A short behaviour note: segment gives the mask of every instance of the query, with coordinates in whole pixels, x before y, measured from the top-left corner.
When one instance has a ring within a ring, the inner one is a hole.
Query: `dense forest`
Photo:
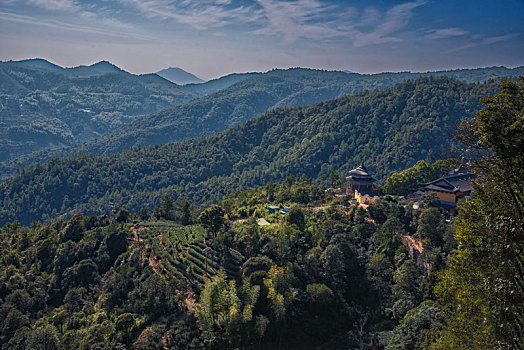
[[[397,83],[422,76],[449,76],[468,82],[485,81],[492,78],[509,77],[522,74],[522,68],[509,69],[501,67],[479,69],[447,71],[424,73],[385,73],[369,75],[331,71],[304,69],[275,70],[262,74],[231,75],[203,84],[195,84],[175,88],[183,99],[210,94],[182,105],[167,109],[157,113],[137,118],[127,118],[130,122],[108,133],[113,127],[124,124],[123,120],[119,121],[114,115],[129,115],[131,106],[136,113],[146,113],[140,106],[145,107],[144,96],[157,101],[156,108],[163,101],[165,106],[178,104],[176,100],[165,97],[157,91],[138,90],[135,98],[128,98],[124,101],[114,101],[115,94],[110,95],[111,99],[107,101],[115,110],[110,113],[104,110],[102,122],[99,126],[92,125],[83,129],[93,137],[92,131],[103,135],[93,141],[73,147],[44,151],[22,156],[12,161],[4,161],[0,166],[0,179],[15,175],[16,169],[55,158],[71,155],[78,152],[85,152],[97,155],[108,155],[126,150],[134,146],[156,144],[178,141],[187,138],[203,136],[222,131],[276,107],[308,105],[354,92],[389,87]],[[85,113],[85,109],[99,111],[91,105],[97,106],[104,103],[104,94],[97,100],[97,94],[91,93],[86,96],[61,96],[61,101],[84,101],[81,107],[69,102],[63,104],[74,109],[73,117],[79,113],[92,122],[97,122],[97,118]],[[120,86],[117,78],[124,73],[96,77],[96,83],[104,86],[108,84]],[[135,90],[142,85],[124,81],[126,88]],[[58,134],[63,128],[57,124],[53,128]],[[128,80],[141,78],[127,74]],[[102,88],[90,86],[93,91],[98,91]],[[15,152],[6,147],[6,152]],[[228,87],[219,91],[215,90],[223,87]],[[43,123],[48,127],[51,123]]]
[[[184,87],[178,86],[155,74],[134,75],[126,72],[108,62],[103,61],[93,65],[70,68],[63,68],[41,59],[0,62],[0,163],[5,161],[44,149],[43,154],[49,149],[75,145],[85,142],[117,128],[135,119],[139,116],[159,111],[226,88],[254,74],[234,74],[200,84],[191,84]]]
[[[392,88],[363,92],[305,107],[276,109],[222,133],[176,143],[134,148],[121,154],[105,157],[78,154],[68,158],[56,159],[44,164],[22,169],[17,176],[0,183],[0,224],[17,219],[25,226],[35,220],[45,221],[63,214],[68,218],[78,211],[88,214],[97,214],[106,210],[111,203],[136,211],[145,206],[151,210],[169,192],[175,199],[185,198],[195,203],[220,200],[223,196],[236,190],[264,184],[271,180],[280,181],[290,175],[299,177],[303,175],[322,182],[335,169],[343,174],[363,162],[376,171],[378,180],[384,180],[392,173],[412,166],[419,160],[430,161],[451,146],[454,127],[462,118],[472,117],[480,107],[479,98],[496,93],[498,82],[468,84],[451,79],[430,77],[404,82]]]
[[[271,182],[264,186],[229,196],[217,205],[194,211],[186,200],[175,202],[168,196],[150,213],[146,208],[133,215],[125,209],[113,208],[109,217],[76,215],[68,221],[59,220],[46,225],[33,224],[30,229],[13,222],[0,229],[2,265],[0,298],[4,301],[0,313],[3,348],[15,349],[30,347],[43,343],[52,348],[136,348],[140,349],[259,348],[329,348],[420,349],[431,341],[442,328],[444,314],[433,293],[437,272],[443,268],[451,250],[456,246],[452,236],[454,226],[445,222],[447,215],[430,206],[415,212],[408,203],[391,196],[366,209],[349,205],[348,199],[326,196],[324,188],[305,178],[296,180],[291,177],[279,184]],[[267,203],[290,207],[288,214],[268,213]],[[256,218],[263,218],[268,224],[260,226]]]
[[[445,318],[443,330],[439,335],[432,349],[522,349],[524,345],[524,193],[524,77],[519,77],[519,82],[506,82],[495,97],[483,99],[484,108],[471,120],[462,122],[458,129],[457,140],[464,148],[463,157],[480,177],[473,183],[474,195],[460,206],[460,213],[457,218],[455,239],[458,246],[448,261],[447,267],[434,291],[443,307]]]
[[[2,217],[8,218],[0,230],[0,342],[2,349],[338,349],[342,348],[379,350],[520,349],[524,346],[524,80],[468,84],[451,79],[431,77],[408,81],[384,90],[367,91],[306,107],[276,109],[221,134],[162,146],[140,147],[107,158],[79,155],[24,169],[17,177],[1,183]],[[459,216],[452,216],[428,196],[422,196],[415,207],[412,200],[403,196],[414,183],[438,176],[458,162],[476,175],[472,194],[459,204]],[[349,197],[332,196],[325,187],[340,185],[340,175],[360,161],[369,161],[385,184],[379,203],[357,206]],[[35,217],[74,212],[82,201],[97,215],[80,214],[23,225],[32,220],[26,211]],[[458,158],[432,162],[422,161],[453,145]],[[219,202],[195,208],[188,199],[201,201],[221,198]],[[227,191],[249,185],[253,188],[225,195]],[[453,143],[450,138],[454,123],[460,124]],[[478,96],[492,96],[482,99],[483,108],[479,112]],[[201,182],[185,182],[184,175]],[[159,200],[145,195],[153,192]]]
[[[419,199],[417,209],[406,197],[382,196],[377,204],[362,206],[352,204],[350,196],[336,197],[305,176],[297,180],[291,175],[281,182],[234,193],[216,204],[195,210],[187,200],[174,201],[168,193],[151,212],[146,207],[135,213],[113,205],[107,214],[86,217],[79,212],[66,222],[62,218],[48,224],[33,223],[29,229],[14,221],[0,228],[0,301],[0,340],[4,349],[44,348],[49,349],[239,349],[422,349],[520,349],[524,344],[524,281],[522,277],[524,232],[524,77],[519,82],[505,82],[497,95],[483,100],[484,107],[473,119],[461,121],[456,138],[462,158],[429,164],[421,162],[385,181],[391,191],[401,191],[405,183],[416,181],[459,161],[477,175],[472,195],[460,204],[457,218],[434,206],[436,202],[425,196]],[[341,180],[330,175],[331,186]]]
[[[120,152],[137,145],[159,144],[208,135],[228,129],[244,121],[277,107],[289,107],[309,105],[355,92],[390,87],[405,80],[417,78],[420,74],[406,73],[388,73],[369,75],[331,71],[325,71],[298,68],[286,70],[275,70],[246,79],[228,88],[180,106],[168,109],[152,115],[141,118],[113,132],[109,133],[78,149],[96,155],[108,155]],[[487,80],[484,74],[474,71],[468,72],[472,78],[468,79],[464,71],[448,72],[453,78],[454,73],[465,80],[482,81]],[[488,77],[497,77],[503,74],[514,75],[522,74],[522,70],[518,68],[514,70],[507,69],[488,71]]]

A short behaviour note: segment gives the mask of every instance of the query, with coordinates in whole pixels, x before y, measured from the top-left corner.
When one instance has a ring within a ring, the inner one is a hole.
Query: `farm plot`
[[[207,242],[210,242],[211,237],[207,236],[204,229],[199,225],[182,226],[174,223],[158,221],[160,222],[148,222],[130,226],[129,229],[133,234],[133,240],[140,242],[145,242],[146,246],[151,250],[151,255],[156,260],[160,261],[164,272],[168,275],[173,277],[186,279],[195,285],[199,285],[203,283],[205,277],[209,277],[215,275],[220,268],[219,255]],[[232,273],[236,273],[237,269],[227,267],[225,272]]]

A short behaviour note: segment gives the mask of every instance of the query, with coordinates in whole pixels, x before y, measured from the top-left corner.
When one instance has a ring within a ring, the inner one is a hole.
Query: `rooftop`
[[[473,188],[471,183],[471,179],[474,175],[466,173],[461,173],[453,176],[442,177],[436,180],[426,184],[421,184],[424,189],[428,190],[432,190],[451,193],[460,192],[470,192]]]
[[[375,180],[372,177],[375,173],[369,170],[365,167],[363,163],[360,166],[350,171],[348,176],[347,179],[371,179]]]

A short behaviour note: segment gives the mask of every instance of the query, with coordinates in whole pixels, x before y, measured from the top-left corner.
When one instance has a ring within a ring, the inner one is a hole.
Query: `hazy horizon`
[[[15,61],[20,61],[36,59],[42,59],[59,66],[63,68],[73,68],[81,66],[89,66],[104,61],[111,63],[129,73],[134,74],[155,74],[160,71],[154,71],[142,73],[138,73],[130,72],[123,68],[106,59],[102,59],[86,64],[75,64],[68,66],[61,65],[44,57],[30,57],[17,60],[6,60],[2,62]],[[329,69],[314,67],[307,67],[291,66],[289,67],[277,68],[277,67],[262,71],[251,70],[243,71],[235,71],[207,79],[205,81],[216,79],[232,74],[253,73],[265,73],[275,69],[279,70],[283,70],[297,68],[311,69],[316,70],[339,71],[343,71],[345,70]],[[413,70],[395,71],[383,71],[368,73],[364,73],[352,71],[350,73],[367,74],[396,73],[406,72],[413,73],[424,73],[438,71],[443,71],[465,69],[478,69],[496,67],[494,66],[478,66],[476,67],[461,67],[445,69],[436,69],[420,71]],[[199,78],[198,73],[193,72],[183,68],[184,67],[166,66],[165,68],[159,69],[178,68],[192,74]],[[524,64],[512,66],[498,65],[498,67],[503,67],[511,69],[524,66]]]
[[[85,1],[81,0],[0,0],[0,43],[2,60],[42,58],[64,67],[87,65],[106,60],[131,73],[140,74],[156,72],[167,67],[178,67],[206,80],[234,73],[267,71],[272,69],[297,67],[370,73],[407,71],[416,72],[497,66],[515,67],[524,63],[524,2],[515,0],[502,2],[476,1],[372,1],[364,3],[352,1],[300,0],[292,1],[270,0],[208,0],[199,2],[156,0]]]

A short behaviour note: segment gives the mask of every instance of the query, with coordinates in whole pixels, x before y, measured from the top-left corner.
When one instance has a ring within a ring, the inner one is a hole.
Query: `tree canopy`
[[[455,236],[458,246],[451,259],[450,264],[436,290],[446,315],[446,326],[433,348],[438,349],[461,348],[467,347],[471,349],[502,348],[518,349],[524,345],[524,277],[523,273],[524,261],[523,247],[524,239],[524,77],[517,82],[507,82],[503,84],[499,93],[483,100],[485,107],[471,120],[462,123],[457,136],[468,148],[472,164],[477,170],[479,177],[474,183],[474,195],[460,207],[460,213],[457,219],[457,232]]]

